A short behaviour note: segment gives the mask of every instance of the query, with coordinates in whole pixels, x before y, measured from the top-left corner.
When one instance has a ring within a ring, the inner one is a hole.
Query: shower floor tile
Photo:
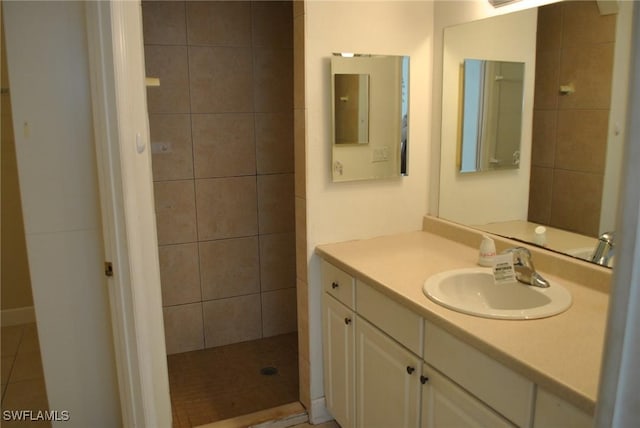
[[[238,416],[298,401],[298,371],[297,332],[241,343],[171,355],[167,356],[171,398],[174,422],[174,428],[191,427]],[[278,370],[276,374],[268,375],[261,374],[261,368],[273,367]]]

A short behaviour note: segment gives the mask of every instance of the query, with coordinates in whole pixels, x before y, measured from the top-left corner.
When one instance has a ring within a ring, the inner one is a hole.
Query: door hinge
[[[112,262],[108,262],[108,261],[104,263],[105,267],[105,275],[108,277],[112,277],[114,274],[113,270],[113,266]]]

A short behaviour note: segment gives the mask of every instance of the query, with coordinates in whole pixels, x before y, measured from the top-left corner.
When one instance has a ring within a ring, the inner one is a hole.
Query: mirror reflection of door
[[[464,87],[461,159],[460,172],[474,172],[501,169],[514,169],[519,167],[523,96],[524,63],[516,62],[464,59]]]
[[[335,74],[334,78],[335,128],[335,144],[365,144],[369,142],[369,74]]]

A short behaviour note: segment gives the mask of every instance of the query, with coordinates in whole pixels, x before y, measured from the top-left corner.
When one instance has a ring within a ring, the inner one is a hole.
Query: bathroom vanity
[[[595,408],[606,319],[610,270],[564,256],[532,248],[535,264],[547,279],[562,284],[572,295],[573,303],[569,309],[555,316],[533,320],[499,320],[468,315],[445,308],[428,299],[422,291],[423,281],[438,272],[476,266],[481,232],[434,218],[425,217],[423,231],[320,246],[315,251],[322,257],[324,381],[327,408],[342,427],[420,427],[465,426],[508,427],[591,426]],[[496,236],[498,251],[519,244]]]

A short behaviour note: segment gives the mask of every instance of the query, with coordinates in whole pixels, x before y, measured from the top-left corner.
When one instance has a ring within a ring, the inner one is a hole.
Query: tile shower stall
[[[142,1],[146,74],[159,79],[161,85],[148,87],[147,91],[165,330],[168,355],[242,342],[296,331],[296,302],[293,127],[293,61],[292,2]]]

